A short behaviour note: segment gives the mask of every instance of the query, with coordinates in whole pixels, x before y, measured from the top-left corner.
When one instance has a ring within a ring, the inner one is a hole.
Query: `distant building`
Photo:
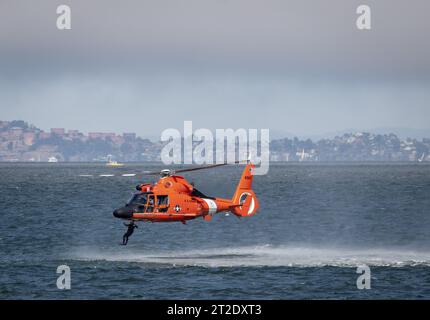
[[[110,133],[94,132],[90,132],[88,135],[89,139],[102,139],[104,140],[108,138],[113,139],[117,136],[116,135],[115,133]]]
[[[67,134],[69,138],[77,138],[81,136],[82,134],[77,130],[68,130],[68,133]]]
[[[105,133],[104,135],[104,139],[111,138],[109,139],[114,139],[116,136],[116,134],[114,133]]]
[[[0,129],[8,127],[10,123],[9,121],[0,121]]]
[[[88,134],[88,138],[91,139],[102,139],[104,138],[104,134],[100,132],[89,132]]]
[[[135,140],[136,138],[136,133],[123,133],[123,138],[126,140]]]
[[[11,137],[17,138],[21,136],[23,132],[23,129],[19,127],[14,127],[10,129],[9,128],[9,133]]]
[[[65,129],[63,128],[51,128],[51,134],[55,134],[60,136],[64,136],[65,134]]]
[[[36,134],[32,132],[27,132],[23,134],[23,139],[24,143],[26,146],[30,146],[34,144],[34,139],[35,141]]]
[[[51,133],[47,132],[40,132],[39,135],[39,139],[49,139],[51,137]]]

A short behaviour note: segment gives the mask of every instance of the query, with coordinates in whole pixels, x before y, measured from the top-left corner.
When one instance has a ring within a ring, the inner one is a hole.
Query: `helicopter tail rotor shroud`
[[[232,205],[231,211],[236,215],[241,217],[254,215],[259,207],[259,203],[257,198],[252,188],[252,184],[253,176],[255,165],[251,163],[248,163],[245,168],[232,199],[233,207]]]

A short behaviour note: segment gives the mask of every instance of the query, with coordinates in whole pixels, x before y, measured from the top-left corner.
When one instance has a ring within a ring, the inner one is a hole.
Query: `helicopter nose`
[[[125,207],[121,207],[123,208],[119,208],[115,210],[114,209],[113,215],[114,217],[124,219],[131,219],[133,215],[133,209],[131,208]]]

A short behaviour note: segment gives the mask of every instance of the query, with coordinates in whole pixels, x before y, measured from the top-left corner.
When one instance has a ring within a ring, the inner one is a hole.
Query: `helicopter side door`
[[[169,207],[169,196],[167,195],[157,195],[156,198],[156,212],[167,212]]]

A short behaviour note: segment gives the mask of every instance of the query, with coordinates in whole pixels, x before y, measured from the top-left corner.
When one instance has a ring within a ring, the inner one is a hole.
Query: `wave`
[[[227,267],[260,267],[264,266],[273,267],[317,267],[322,266],[355,267],[360,265],[397,267],[422,265],[430,266],[430,252],[425,252],[405,250],[377,249],[347,249],[299,247],[279,246],[265,245],[261,246],[252,246],[228,248],[192,250],[188,251],[153,253],[144,254],[140,251],[122,253],[114,252],[105,252],[86,250],[78,252],[73,258],[80,260],[95,261],[133,262],[151,264],[159,264],[175,266]]]

